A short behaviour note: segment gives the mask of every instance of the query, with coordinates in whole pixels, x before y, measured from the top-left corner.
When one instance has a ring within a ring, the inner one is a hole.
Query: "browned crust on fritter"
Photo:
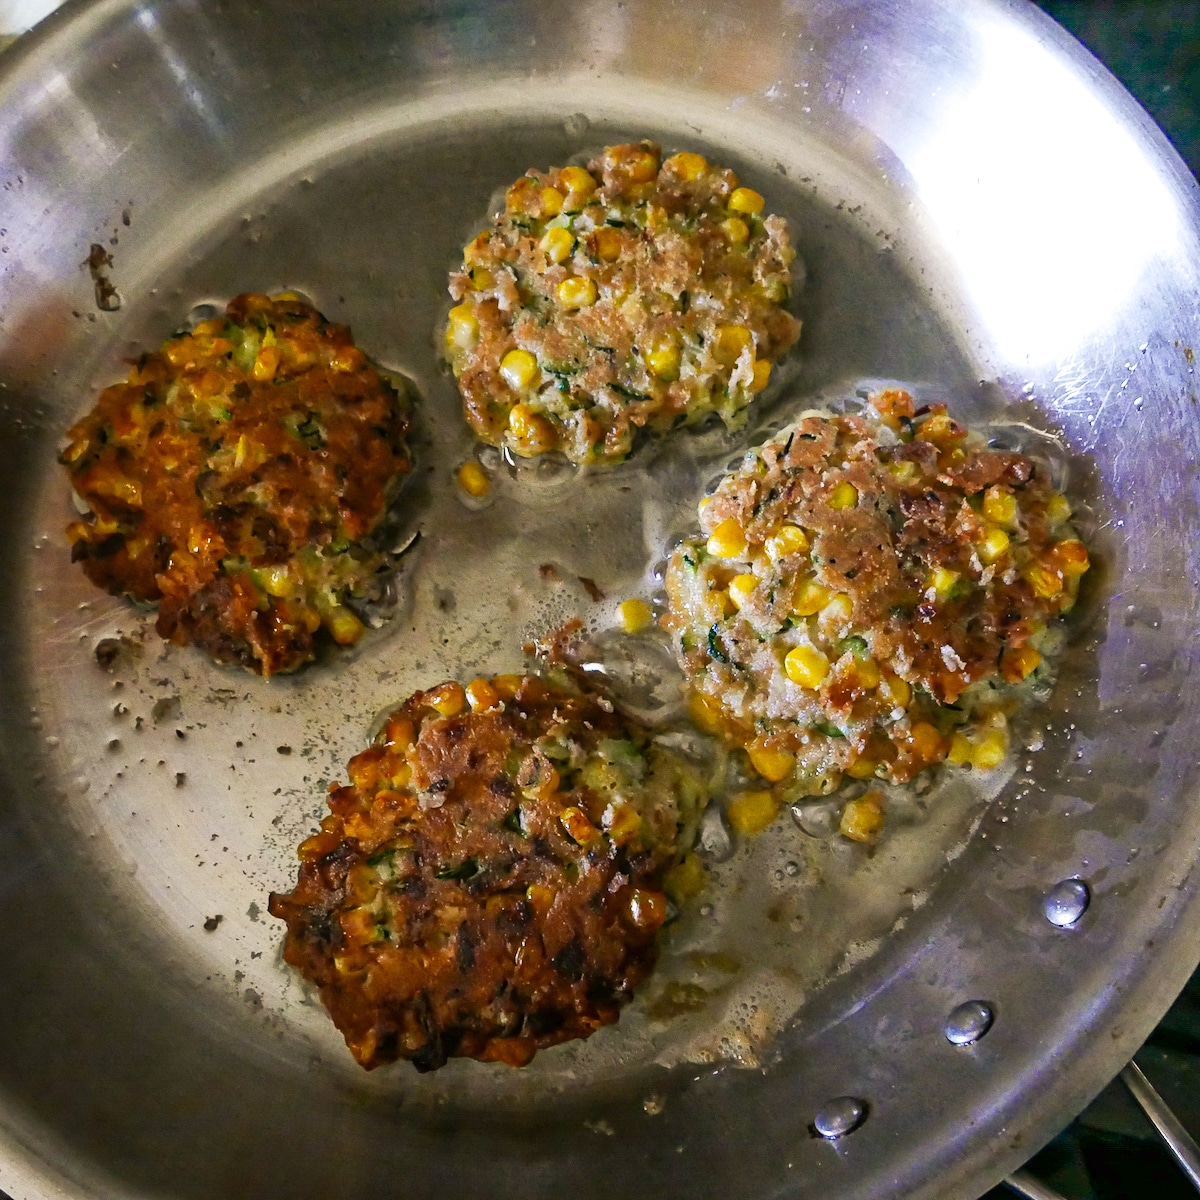
[[[325,1005],[356,1059],[367,1069],[404,1057],[422,1071],[438,1068],[452,1055],[524,1066],[538,1049],[584,1036],[613,1022],[655,960],[654,936],[667,911],[660,880],[674,850],[675,818],[669,807],[644,814],[636,830],[612,828],[610,802],[577,767],[606,739],[633,739],[644,746],[644,736],[596,697],[539,677],[506,676],[471,684],[471,712],[457,683],[418,693],[392,714],[377,744],[349,762],[350,784],[332,789],[322,830],[302,845],[299,879],[292,893],[272,895],[269,910],[289,924],[284,959],[318,987]],[[570,761],[553,762],[543,750],[571,746]]]

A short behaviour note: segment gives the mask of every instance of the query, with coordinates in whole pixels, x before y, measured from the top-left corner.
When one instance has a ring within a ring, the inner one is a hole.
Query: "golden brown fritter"
[[[159,604],[158,633],[176,644],[197,643],[220,661],[237,662],[265,675],[293,670],[314,657],[315,636],[322,627],[342,645],[358,640],[364,625],[345,601],[364,595],[387,560],[364,539],[380,524],[398,477],[408,470],[407,405],[355,347],[348,328],[330,323],[301,298],[287,292],[274,298],[247,293],[229,303],[225,317],[204,321],[138,360],[126,382],[104,389],[94,408],[68,431],[69,444],[60,458],[90,513],[67,528],[74,558],[97,586]]]
[[[581,690],[567,678],[509,675],[420,691],[390,715],[375,745],[349,761],[350,784],[332,788],[322,830],[301,844],[299,881],[291,893],[271,896],[270,912],[288,923],[285,960],[319,988],[323,1001],[357,1061],[367,1069],[404,1057],[422,1071],[438,1068],[452,1055],[524,1066],[539,1049],[584,1036],[613,1021],[654,962],[656,933],[668,914],[663,878],[680,852],[681,831],[693,830],[704,794],[692,768],[599,697]]]
[[[699,724],[747,750],[753,767],[788,797],[834,790],[844,773],[902,782],[941,759],[986,770],[998,765],[1007,750],[1006,721],[1023,680],[1040,671],[1054,641],[1051,622],[1073,605],[1089,556],[1070,525],[1071,507],[1032,459],[988,449],[937,404],[916,412],[907,392],[891,390],[879,393],[861,416],[805,416],[749,455],[700,506],[701,537],[685,541],[671,556],[666,581],[670,607],[664,622],[674,635],[677,657],[692,687],[692,714]]]
[[[507,192],[505,211],[465,249],[463,268],[451,276],[450,293],[459,303],[451,310],[446,336],[447,355],[462,392],[465,418],[481,439],[527,457],[558,449],[575,462],[618,462],[629,454],[638,428],[662,431],[718,413],[731,427],[770,378],[771,365],[799,336],[800,323],[785,310],[795,255],[784,219],[763,213],[763,196],[739,185],[735,174],[687,151],[662,160],[658,145],[643,142],[609,147],[587,165],[526,172]]]

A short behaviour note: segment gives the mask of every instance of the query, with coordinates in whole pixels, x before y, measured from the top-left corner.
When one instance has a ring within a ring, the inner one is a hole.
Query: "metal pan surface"
[[[993,0],[586,1],[403,0],[76,0],[5,56],[0,72],[0,374],[2,781],[0,785],[0,1187],[18,1200],[95,1197],[548,1196],[971,1198],[1030,1154],[1125,1062],[1200,958],[1196,877],[1200,706],[1191,686],[1200,601],[1199,417],[1192,363],[1200,290],[1197,188],[1160,133],[1105,72],[1028,4]],[[710,900],[667,934],[660,975],[613,1029],[539,1056],[525,1072],[459,1061],[426,1078],[400,1066],[366,1075],[353,1065],[314,999],[284,968],[265,897],[292,879],[294,846],[319,818],[325,789],[389,704],[438,679],[516,667],[521,643],[575,612],[602,631],[622,597],[654,587],[654,566],[712,476],[775,423],[879,379],[903,381],[1051,457],[1087,506],[1098,576],[1076,622],[1060,680],[996,796],[945,784],[897,820],[875,857],[808,836],[786,820],[718,868]],[[55,454],[63,430],[136,352],[157,343],[197,306],[285,286],[306,292],[380,363],[408,375],[420,395],[416,469],[402,500],[419,542],[403,565],[397,613],[349,654],[269,683],[159,644],[146,613],[94,592],[69,562],[61,531],[72,510]],[[652,445],[612,472],[500,468],[489,504],[464,505],[451,475],[472,449],[436,351],[447,274],[499,188],[525,170],[643,135],[726,162],[792,222],[808,276],[796,304],[806,328],[792,368],[741,435],[710,429]],[[111,251],[120,307],[99,308],[85,263],[93,242]],[[947,1037],[949,1015],[969,1000],[987,1004],[992,1026],[968,1046]],[[838,1140],[813,1135],[841,1111],[866,1118]],[[1091,901],[1081,916],[1053,903],[1082,893]],[[106,665],[94,652],[108,638],[126,639]]]

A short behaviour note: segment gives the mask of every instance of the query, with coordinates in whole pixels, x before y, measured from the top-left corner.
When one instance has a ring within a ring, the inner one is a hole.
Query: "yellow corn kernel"
[[[1055,565],[1066,578],[1082,576],[1090,568],[1090,560],[1086,549],[1078,539],[1069,539],[1056,543],[1050,550]]]
[[[699,895],[704,891],[708,881],[706,868],[696,853],[689,852],[682,860],[668,871],[664,879],[664,887],[668,894],[678,902],[689,900]]]
[[[822,622],[840,625],[849,621],[853,615],[853,601],[846,593],[836,593],[821,609],[819,618]]]
[[[808,578],[801,583],[792,604],[793,615],[805,617],[814,615],[823,609],[832,597],[832,591],[812,578]]]
[[[836,485],[829,497],[827,502],[830,508],[837,510],[850,509],[858,503],[858,491],[853,485],[846,481],[842,481]]]
[[[989,729],[978,741],[974,747],[971,759],[973,767],[979,770],[993,770],[1004,761],[1008,751],[1008,735],[1006,729]]]
[[[693,181],[703,175],[708,169],[707,160],[701,155],[690,152],[679,152],[667,158],[662,166],[671,168],[677,176],[686,181]]]
[[[512,435],[516,451],[524,457],[532,457],[552,449],[555,443],[555,433],[553,427],[545,417],[536,413],[526,404],[518,403],[509,412],[509,429]]]
[[[877,761],[864,755],[857,758],[846,768],[846,774],[855,779],[863,780],[875,777],[878,766]]]
[[[772,368],[772,363],[768,360],[755,360],[753,368],[753,373],[749,388],[751,392],[756,394],[764,390],[769,385]]]
[[[791,554],[805,552],[809,549],[809,541],[803,530],[795,525],[785,524],[766,540],[764,547],[769,558],[774,563]]]
[[[623,628],[626,633],[633,635],[639,634],[649,627],[653,620],[653,614],[649,605],[643,600],[639,598],[632,598],[626,600],[619,605],[618,614]]]
[[[386,745],[395,749],[404,750],[415,743],[415,727],[411,717],[398,713],[394,713],[389,716],[385,725],[383,739]]]
[[[466,265],[471,266],[477,264],[490,241],[490,232],[483,231],[464,247],[463,256]]]
[[[339,645],[350,645],[356,643],[363,635],[366,627],[353,611],[343,606],[336,606],[324,617],[324,622],[330,633]]]
[[[726,816],[734,832],[743,837],[751,837],[763,831],[773,822],[779,811],[779,805],[770,791],[741,792],[731,800],[726,810]]]
[[[916,435],[919,440],[927,441],[943,449],[952,449],[955,443],[966,437],[966,431],[960,426],[945,412],[934,412],[922,423]]]
[[[740,610],[751,597],[758,584],[758,580],[756,576],[750,573],[744,573],[736,576],[730,582],[728,586],[728,594],[735,607]]]
[[[883,827],[884,820],[881,798],[877,793],[869,793],[861,797],[850,801],[844,806],[839,825],[839,831],[842,836],[857,842],[867,842],[873,839]]]
[[[659,169],[659,163],[657,157],[647,149],[635,153],[626,158],[622,164],[626,175],[630,182],[635,184],[649,182],[655,178]]]
[[[467,701],[472,711],[486,711],[496,707],[499,703],[500,698],[495,688],[487,678],[477,677],[468,684],[465,691]]]
[[[565,195],[557,188],[550,185],[541,189],[540,195],[541,213],[544,218],[551,218],[561,214],[565,201]]]
[[[586,846],[595,840],[598,836],[598,831],[584,812],[576,806],[568,806],[561,811],[559,818],[563,827],[571,838],[579,844]]]
[[[868,658],[860,661],[856,661],[853,667],[853,676],[859,687],[868,690],[873,690],[879,687],[881,682],[881,673],[877,664],[874,659]]]
[[[917,722],[910,730],[908,740],[914,756],[926,762],[937,762],[945,755],[947,747],[937,728],[928,722]]]
[[[663,338],[645,355],[647,364],[656,377],[665,382],[672,382],[679,379],[681,359],[681,348],[677,341],[672,338]]]
[[[983,515],[990,521],[998,525],[1011,526],[1016,515],[1017,507],[1016,498],[1009,490],[998,485],[993,485],[985,491],[982,506]]]
[[[770,782],[779,782],[789,777],[795,768],[796,758],[795,754],[784,751],[773,750],[756,741],[746,748],[751,765],[758,774]]]
[[[945,599],[960,579],[960,573],[941,567],[937,567],[929,575],[926,581],[925,595],[932,598]]]
[[[593,279],[586,277],[571,277],[562,281],[557,288],[557,296],[560,303],[565,308],[572,311],[594,304],[597,298],[597,288]]]
[[[994,563],[1006,553],[1010,544],[1009,535],[1002,529],[997,526],[992,526],[986,530],[985,535],[978,545],[978,551],[981,561],[987,564]]]
[[[911,686],[903,679],[890,673],[883,676],[880,685],[880,691],[884,698],[895,707],[906,708],[911,701]]]
[[[457,473],[457,481],[462,490],[472,497],[478,499],[487,495],[490,489],[490,480],[484,468],[478,463],[474,461],[469,461],[461,466]]]
[[[624,845],[633,840],[641,830],[642,820],[634,806],[622,800],[617,800],[607,805],[602,815],[601,822],[604,829],[615,844]]]
[[[1051,524],[1058,524],[1066,521],[1072,516],[1072,508],[1070,503],[1062,493],[1054,492],[1047,504],[1046,513],[1047,521]]]
[[[261,346],[252,369],[253,378],[257,381],[264,382],[272,380],[278,369],[280,358],[280,352],[277,346]]]
[[[952,737],[949,749],[946,756],[946,760],[953,765],[962,766],[971,763],[974,749],[968,738],[962,732],[955,732]]]
[[[259,579],[264,590],[270,595],[278,598],[291,599],[297,594],[298,584],[296,580],[290,573],[286,565],[281,564],[262,568],[259,572]]]
[[[888,469],[892,476],[901,484],[909,484],[915,482],[921,474],[916,463],[910,460],[896,461],[889,465]]]
[[[526,897],[538,918],[544,918],[555,900],[556,892],[552,888],[542,884],[535,884],[528,885],[526,892]]]
[[[762,195],[755,190],[745,187],[738,187],[732,192],[728,204],[729,210],[745,214],[755,215],[761,212],[765,203]]]
[[[1063,582],[1058,572],[1049,569],[1038,563],[1034,562],[1027,567],[1024,572],[1025,577],[1038,597],[1044,599],[1055,599],[1063,592]]]
[[[440,686],[425,701],[441,715],[447,717],[452,717],[461,713],[467,704],[467,698],[465,690],[459,682],[451,681]]]
[[[470,304],[464,303],[451,308],[446,333],[446,342],[448,346],[453,346],[466,351],[474,346],[479,336],[479,326],[478,321]]]
[[[745,349],[753,349],[753,335],[749,328],[741,325],[724,325],[717,328],[713,353],[716,358],[725,365],[731,366],[735,364]]]
[[[539,246],[551,262],[559,264],[565,261],[571,254],[575,241],[574,235],[566,228],[558,226],[548,229],[541,239]]]
[[[622,244],[622,236],[616,228],[603,226],[594,232],[594,242],[597,256],[601,261],[608,262],[616,261],[620,255]]]
[[[559,174],[559,181],[566,186],[575,197],[586,197],[596,190],[597,181],[585,168],[578,166],[570,166],[563,169]]]
[[[541,377],[536,357],[529,351],[522,349],[514,349],[504,355],[499,368],[501,376],[508,385],[515,390],[524,390],[531,387]]]
[[[785,672],[791,681],[807,689],[816,690],[829,672],[829,660],[825,654],[813,647],[806,645],[801,645],[790,650],[784,660]]]
[[[1001,658],[1001,673],[1006,682],[1019,683],[1030,675],[1041,664],[1042,655],[1032,646],[1026,645],[1013,649],[1006,649]]]
[[[486,290],[492,287],[495,282],[495,278],[493,274],[489,269],[482,267],[476,267],[471,270],[470,275],[472,285],[475,290],[480,291]]]
[[[491,682],[501,699],[508,700],[514,698],[521,685],[523,676],[516,674],[503,674],[493,677]]]
[[[734,518],[727,518],[718,524],[709,536],[706,547],[709,554],[718,557],[728,559],[738,559],[745,556],[747,549],[747,540],[741,527]]]
[[[693,691],[688,698],[688,713],[694,724],[704,732],[715,735],[723,731],[722,711],[720,705],[710,697],[700,691]]]
[[[750,234],[749,228],[744,221],[737,217],[729,217],[719,225],[733,245],[742,245],[748,241]]]

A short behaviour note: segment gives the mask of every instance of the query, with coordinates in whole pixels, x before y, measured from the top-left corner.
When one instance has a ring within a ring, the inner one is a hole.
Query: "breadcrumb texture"
[[[1031,690],[1025,682],[1046,675],[1056,642],[1055,619],[1072,608],[1089,558],[1070,523],[1071,507],[1030,457],[989,449],[938,405],[917,410],[906,391],[878,393],[861,415],[806,415],[749,455],[699,507],[701,536],[683,542],[671,556],[666,576],[669,605],[664,620],[691,688],[691,712],[697,723],[747,751],[751,765],[787,798],[834,791],[844,776],[903,782],[942,759],[977,769],[994,769],[1008,749],[1007,720]]]
[[[349,761],[349,783],[332,789],[321,830],[301,845],[299,879],[292,893],[271,896],[270,912],[288,923],[284,959],[315,985],[355,1059],[367,1069],[404,1057],[422,1072],[438,1068],[452,1055],[525,1066],[538,1049],[588,1035],[613,1021],[655,962],[655,935],[668,914],[664,877],[694,827],[704,793],[692,767],[568,678],[512,675],[445,685],[416,694],[390,716],[375,745]]]
[[[481,439],[527,457],[557,449],[576,463],[621,461],[631,452],[638,429],[661,432],[717,413],[731,426],[768,381],[772,362],[797,340],[801,323],[786,311],[795,256],[784,219],[762,212],[762,196],[739,186],[734,172],[686,152],[663,159],[656,143],[644,142],[608,147],[586,166],[529,171],[508,190],[504,212],[465,249],[463,266],[450,277],[450,292],[456,301],[446,333],[446,353],[460,387],[466,420]]]
[[[105,389],[92,410],[68,431],[68,445],[60,457],[88,514],[67,528],[73,556],[94,584],[159,606],[157,632],[175,644],[197,643],[219,661],[239,663],[264,675],[293,670],[313,658],[319,630],[343,645],[356,641],[365,626],[346,602],[369,596],[387,562],[368,537],[381,522],[399,477],[409,469],[407,404],[355,346],[348,328],[331,323],[294,293],[273,297],[248,293],[230,301],[225,316],[204,321],[137,360],[125,382]]]

